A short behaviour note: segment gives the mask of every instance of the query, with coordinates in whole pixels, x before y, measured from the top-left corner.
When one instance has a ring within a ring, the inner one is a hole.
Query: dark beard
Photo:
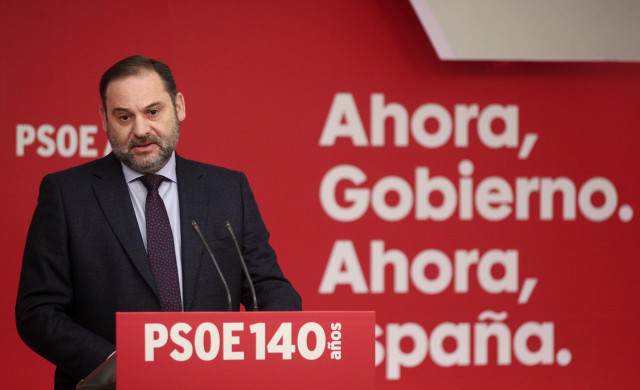
[[[151,134],[144,137],[139,137],[129,141],[125,147],[115,146],[111,138],[111,129],[107,126],[107,135],[112,146],[113,152],[116,156],[123,164],[137,172],[142,173],[154,173],[160,170],[166,163],[170,159],[172,154],[175,149],[180,133],[180,124],[176,117],[175,125],[167,139],[163,140],[156,136]],[[157,144],[160,148],[160,152],[157,157],[151,160],[146,160],[142,161],[136,160],[131,152],[131,148],[141,144],[151,143]]]

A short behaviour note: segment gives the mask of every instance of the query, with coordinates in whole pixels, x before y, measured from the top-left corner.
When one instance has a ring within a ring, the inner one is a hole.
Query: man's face
[[[177,93],[174,105],[160,77],[156,72],[142,70],[139,74],[114,80],[108,85],[105,95],[105,107],[100,107],[100,113],[106,132],[114,153],[120,161],[135,171],[142,173],[154,173],[161,169],[169,159],[177,144],[180,131],[180,123],[186,116],[183,94]]]

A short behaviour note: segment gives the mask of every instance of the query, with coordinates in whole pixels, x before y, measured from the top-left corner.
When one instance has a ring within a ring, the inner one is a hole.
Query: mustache
[[[147,134],[146,136],[142,137],[138,137],[131,140],[129,142],[127,146],[131,148],[141,145],[152,143],[158,144],[158,145],[162,146],[162,142],[160,138],[152,134]]]

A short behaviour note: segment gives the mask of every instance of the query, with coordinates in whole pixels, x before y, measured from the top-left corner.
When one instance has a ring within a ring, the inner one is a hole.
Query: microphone
[[[231,236],[233,240],[237,250],[242,266],[245,275],[248,281],[250,288],[252,296],[253,304],[251,310],[254,311],[258,311],[257,297],[256,294],[253,282],[249,273],[247,267],[237,240],[232,227],[228,220],[225,225]]]
[[[190,220],[193,228],[204,245],[209,254],[211,259],[213,262],[223,284],[226,291],[228,302],[228,311],[232,311],[232,300],[230,291],[226,280],[223,275],[221,270],[210,248],[206,242],[195,220]]]

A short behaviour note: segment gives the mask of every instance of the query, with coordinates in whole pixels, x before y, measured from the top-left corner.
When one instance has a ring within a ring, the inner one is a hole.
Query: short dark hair
[[[175,107],[175,98],[177,94],[177,88],[170,68],[162,62],[154,59],[150,59],[141,55],[135,55],[126,58],[118,62],[109,68],[103,75],[100,81],[99,89],[103,108],[106,108],[106,90],[111,81],[130,76],[137,75],[143,70],[154,71],[159,75],[163,82],[166,90],[169,94]]]

